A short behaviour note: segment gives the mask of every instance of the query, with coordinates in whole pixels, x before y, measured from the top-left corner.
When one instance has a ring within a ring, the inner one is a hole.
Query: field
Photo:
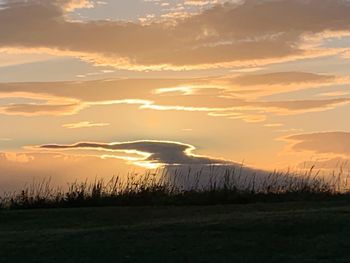
[[[0,262],[37,262],[162,262],[350,262],[350,201],[319,201],[317,202],[292,202],[202,206],[113,207],[21,210],[0,210]]]

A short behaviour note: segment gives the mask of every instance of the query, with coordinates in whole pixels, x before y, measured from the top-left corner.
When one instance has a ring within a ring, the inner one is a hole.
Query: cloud
[[[285,125],[281,123],[268,123],[263,126],[265,127],[273,128],[278,127],[282,127]]]
[[[75,114],[84,109],[91,107],[115,105],[134,105],[141,110],[177,111],[200,112],[216,117],[227,117],[233,119],[241,119],[248,122],[260,122],[265,120],[267,114],[283,115],[300,114],[307,112],[318,112],[332,109],[350,102],[349,98],[337,98],[272,101],[260,98],[260,95],[273,94],[287,91],[348,82],[347,78],[339,76],[321,75],[311,73],[293,72],[280,72],[280,73],[226,76],[212,78],[190,79],[115,79],[92,81],[24,83],[0,83],[0,97],[9,99],[20,98],[30,99],[32,103],[12,103],[0,105],[0,114],[30,116],[39,115],[70,115]]]
[[[12,105],[2,106],[0,108],[0,113],[8,115],[34,116],[47,115],[70,115],[75,114],[80,111],[83,107],[83,105],[76,104],[56,105],[42,104],[44,105],[34,104],[10,104]]]
[[[24,153],[13,153],[9,152],[7,153],[3,153],[3,157],[8,161],[18,163],[27,163],[35,159],[34,158],[34,157]]]
[[[140,141],[109,143],[83,142],[69,145],[55,144],[47,144],[38,147],[42,150],[45,149],[54,152],[66,150],[76,151],[82,155],[89,154],[89,151],[98,151],[101,158],[106,160],[119,159],[126,161],[125,163],[149,169],[165,169],[157,171],[163,171],[164,179],[169,181],[172,185],[190,189],[194,187],[205,189],[214,183],[219,187],[224,185],[225,181],[225,175],[231,174],[236,181],[237,187],[244,189],[248,185],[256,189],[263,188],[267,181],[271,179],[271,172],[255,168],[231,161],[227,160],[194,154],[196,148],[191,145],[178,142],[168,141],[141,140]],[[293,177],[293,173],[287,176],[273,178],[274,183],[282,185],[287,182],[289,178]],[[128,155],[120,156],[120,152]]]
[[[236,96],[248,94],[255,97],[266,96],[279,93],[288,92],[333,85],[350,83],[350,79],[345,76],[341,76],[321,74],[306,72],[291,71],[289,72],[277,72],[258,74],[243,74],[229,78],[222,78],[222,84],[228,86],[227,93],[231,93]]]
[[[256,101],[234,100],[227,100],[225,104],[230,104],[230,106],[224,107],[214,107],[207,104],[209,106],[190,106],[178,104],[179,105],[164,105],[149,103],[141,106],[141,109],[148,109],[164,111],[178,111],[201,112],[205,112],[210,113],[211,116],[228,116],[234,118],[238,118],[242,115],[247,116],[251,116],[244,113],[247,111],[253,111],[269,113],[273,113],[279,115],[287,115],[300,114],[308,112],[316,112],[334,109],[336,106],[348,104],[350,99],[346,98],[342,99],[314,100],[300,100],[278,101]]]
[[[45,61],[46,61],[51,59],[55,57],[45,54],[29,54],[18,52],[19,51],[12,53],[9,49],[3,50],[0,49],[0,68],[3,67],[13,66],[15,65],[31,63]]]
[[[285,140],[292,142],[291,149],[295,151],[310,151],[319,154],[332,154],[340,156],[350,156],[350,132],[321,132],[319,133],[299,134],[286,137]]]
[[[163,68],[179,69],[184,68],[196,68],[219,67],[237,65],[256,65],[308,57],[313,57],[337,54],[345,50],[333,49],[320,48],[321,39],[349,34],[350,16],[350,2],[342,0],[276,0],[264,1],[256,0],[244,1],[240,4],[230,3],[215,6],[198,14],[177,19],[175,24],[160,20],[148,24],[114,21],[96,21],[80,22],[66,20],[65,10],[88,5],[89,1],[74,1],[16,0],[3,3],[0,10],[0,47],[25,50],[42,48],[52,54],[77,56],[101,64],[111,65],[121,68],[136,68],[140,69]]]
[[[143,178],[145,171],[144,167],[140,167],[125,163],[126,159],[109,157],[103,158],[99,155],[83,154],[67,154],[59,152],[57,149],[52,151],[26,152],[19,153],[13,152],[0,152],[0,164],[2,175],[0,178],[0,191],[14,191],[21,190],[25,185],[50,181],[53,187],[60,187],[64,189],[67,187],[67,183],[80,182],[92,182],[98,178],[109,180],[116,172],[121,183],[126,183],[128,176],[133,176],[136,181]],[[164,174],[163,180],[168,180],[171,184],[182,188],[187,187],[208,187],[214,180],[217,186],[222,185],[225,181],[224,175],[237,173],[236,182],[237,186],[245,186],[253,179],[256,183],[255,187],[268,179],[269,172],[246,167],[228,162],[221,165],[206,165],[207,161],[184,161],[191,164],[171,165],[165,166],[165,172],[159,169],[159,175]],[[156,168],[153,166],[146,166],[146,168]],[[215,160],[216,163],[221,160]],[[175,151],[177,151],[176,147],[174,146]]]
[[[236,77],[232,79],[231,83],[236,85],[243,86],[251,86],[272,85],[270,86],[279,85],[286,85],[288,86],[292,84],[297,84],[299,85],[312,83],[313,85],[318,84],[333,82],[336,78],[335,76],[318,74],[306,72],[291,72],[275,72],[271,73],[259,74],[241,75]]]
[[[39,146],[43,149],[59,150],[70,149],[85,149],[100,150],[110,152],[114,152],[135,153],[140,156],[140,158],[132,159],[133,164],[149,167],[153,167],[153,165],[197,165],[234,164],[231,162],[227,161],[193,154],[195,147],[191,145],[177,142],[163,141],[156,141],[144,140],[142,141],[114,143],[97,143],[83,142],[71,145],[63,145],[51,144]],[[111,157],[113,158],[113,155],[105,155],[106,158]]]
[[[180,187],[208,187],[213,180],[218,186],[224,184],[224,175],[228,173],[236,174],[242,174],[237,179],[237,184],[241,187],[245,186],[250,180],[255,180],[257,187],[262,186],[261,183],[268,179],[269,172],[262,170],[244,166],[241,164],[222,159],[199,155],[193,153],[196,149],[193,145],[170,141],[161,141],[141,140],[141,141],[110,143],[102,143],[82,142],[70,145],[49,144],[40,146],[40,149],[44,149],[54,151],[70,150],[87,151],[92,150],[106,152],[105,154],[100,154],[100,158],[108,160],[115,159],[120,159],[125,161],[129,164],[134,165],[148,169],[153,169],[164,168],[164,180],[169,180],[169,182]],[[128,155],[120,156],[120,152]]]
[[[350,95],[350,91],[328,91],[330,92],[326,92],[318,94],[318,96],[325,97],[333,97],[348,96]]]
[[[176,94],[191,95],[197,93],[209,92],[216,93],[221,92],[220,96],[245,97],[256,98],[269,95],[300,90],[342,84],[350,84],[350,78],[346,76],[341,76],[321,74],[306,72],[291,71],[289,72],[277,72],[257,74],[239,74],[209,78],[192,80],[192,85],[191,80],[187,80],[187,84],[169,88],[162,88],[155,90],[155,94]]]
[[[103,127],[111,125],[108,123],[95,123],[87,121],[82,121],[84,122],[71,123],[63,124],[62,126],[63,128],[72,129],[86,128],[97,127]]]
[[[72,11],[76,9],[83,8],[90,8],[94,7],[94,3],[92,1],[88,0],[57,0],[55,1],[59,3],[57,4],[61,4],[66,11]]]
[[[311,112],[323,111],[333,109],[337,106],[347,104],[350,102],[350,98],[341,98],[339,99],[317,100],[297,100],[279,101],[275,101],[257,102],[256,104],[258,108],[262,109],[266,108],[271,110],[271,112],[275,112],[280,115],[284,115],[300,113]],[[251,107],[254,107],[254,103],[252,103]]]
[[[211,3],[210,1],[198,0],[187,0],[183,3],[186,5],[195,6],[202,6],[207,5]]]

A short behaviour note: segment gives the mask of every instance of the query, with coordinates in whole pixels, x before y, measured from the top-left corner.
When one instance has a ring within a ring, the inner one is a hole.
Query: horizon
[[[350,111],[350,77],[348,68],[350,64],[350,0],[130,0],[126,1],[64,0],[0,0],[0,189],[15,189],[35,179],[52,178],[58,186],[79,179],[108,178],[116,174],[138,173],[171,165],[180,166],[243,165],[260,170],[307,170],[314,165],[319,169],[329,171],[350,169],[350,124],[346,118]]]

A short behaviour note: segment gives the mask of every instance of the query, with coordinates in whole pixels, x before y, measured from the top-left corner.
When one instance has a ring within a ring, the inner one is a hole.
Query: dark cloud
[[[115,143],[94,143],[84,142],[71,145],[60,145],[52,144],[39,146],[40,148],[61,150],[64,149],[90,149],[112,151],[136,151],[150,154],[147,158],[141,161],[170,165],[203,165],[226,164],[234,164],[230,162],[218,159],[194,155],[192,152],[195,148],[193,146],[186,144],[174,142],[156,141],[149,141],[144,141],[129,142]]]
[[[101,150],[113,152],[110,158],[118,152],[137,151],[141,157],[137,160],[133,159],[131,163],[149,168],[156,168],[146,164],[155,164],[162,165],[165,169],[163,173],[166,180],[182,188],[191,188],[195,186],[203,188],[209,187],[213,182],[219,187],[224,184],[224,176],[230,173],[235,179],[238,187],[245,187],[254,181],[255,187],[261,187],[264,181],[267,180],[270,173],[266,171],[245,166],[245,165],[225,160],[204,156],[197,155],[193,154],[195,147],[191,145],[176,142],[160,141],[142,141],[115,143],[97,143],[83,142],[71,145],[63,145],[51,144],[39,146],[43,149],[56,150],[74,149],[83,150]],[[142,156],[142,153],[149,153],[148,157]]]
[[[7,153],[0,152],[0,164],[2,175],[0,178],[0,191],[18,190],[18,187],[25,185],[29,182],[36,182],[40,183],[44,180],[49,178],[53,185],[58,185],[64,187],[68,183],[76,181],[81,182],[88,180],[91,181],[96,180],[96,176],[103,178],[109,178],[117,172],[121,175],[120,179],[123,183],[127,180],[127,176],[132,171],[136,173],[135,176],[138,178],[144,174],[144,168],[139,168],[136,166],[122,165],[123,160],[118,160],[114,158],[102,158],[98,155],[71,154],[57,153],[58,149],[54,147],[55,151],[51,152]],[[217,187],[222,186],[225,181],[225,175],[231,174],[236,186],[242,188],[253,182],[256,190],[267,179],[272,180],[268,176],[269,172],[250,168],[230,162],[224,162],[209,158],[206,160],[203,158],[183,160],[184,157],[180,157],[184,163],[179,165],[168,165],[159,171],[168,182],[183,189],[195,187],[204,189],[215,183]],[[176,146],[173,146],[175,152],[185,149],[186,147],[176,149]],[[149,150],[150,146],[140,147],[145,150]],[[160,149],[164,154],[170,156],[161,149]],[[130,144],[130,148],[137,148]],[[177,157],[170,157],[172,161]],[[209,164],[221,164],[219,165],[207,165]],[[158,147],[163,148],[160,143]]]
[[[254,0],[245,1],[240,4],[232,4],[228,3],[216,6],[200,14],[191,16],[173,23],[161,21],[144,25],[140,23],[113,21],[91,21],[87,22],[67,21],[65,14],[65,8],[70,1],[23,0],[11,1],[4,2],[0,11],[0,47],[25,49],[36,48],[45,48],[57,53],[63,53],[77,56],[103,64],[115,65],[119,67],[141,66],[146,67],[167,65],[171,67],[190,67],[194,66],[209,67],[227,64],[254,63],[261,61],[270,62],[321,55],[328,54],[329,50],[319,50],[316,45],[312,48],[304,48],[302,44],[305,36],[329,32],[348,31],[350,26],[350,2],[343,0],[273,0],[268,1]]]

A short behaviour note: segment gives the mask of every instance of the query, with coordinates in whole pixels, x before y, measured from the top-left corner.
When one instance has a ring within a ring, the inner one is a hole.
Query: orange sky
[[[265,169],[302,168],[316,163],[319,168],[336,169],[343,164],[346,168],[350,153],[350,125],[347,119],[350,112],[350,77],[348,71],[350,64],[350,2],[345,0],[133,0],[124,1],[54,0],[18,0],[14,1],[0,0],[0,183],[2,189],[13,188],[35,178],[51,177],[59,184],[87,178],[104,177],[168,165],[234,165],[242,162],[251,167]]]

